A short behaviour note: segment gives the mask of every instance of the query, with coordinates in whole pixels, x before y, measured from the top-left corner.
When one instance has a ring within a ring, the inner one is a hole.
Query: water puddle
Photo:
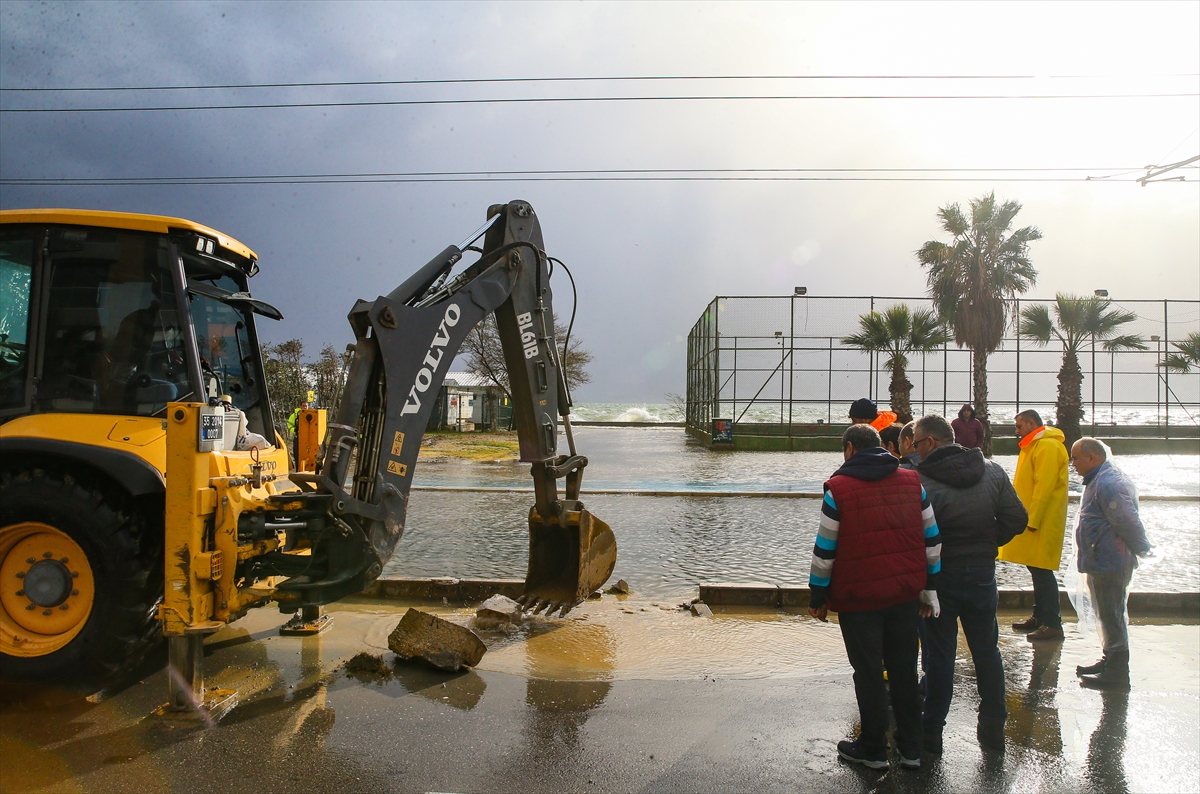
[[[475,625],[473,608],[413,603],[419,608],[475,630],[489,648],[477,670],[514,674],[529,678],[568,681],[713,678],[717,677],[770,678],[822,675],[849,672],[838,626],[820,623],[804,615],[771,609],[717,607],[712,618],[695,617],[679,607],[687,599],[651,599],[634,596],[609,596],[580,605],[565,618],[526,617],[519,625],[485,629]],[[387,637],[408,605],[388,604],[381,615],[378,601],[370,606],[362,643],[387,657]]]

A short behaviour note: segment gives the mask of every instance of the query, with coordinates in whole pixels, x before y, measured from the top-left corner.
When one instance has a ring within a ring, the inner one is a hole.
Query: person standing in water
[[[1044,425],[1040,416],[1035,410],[1026,410],[1015,416],[1020,452],[1012,484],[1029,515],[1027,530],[999,549],[998,559],[1025,565],[1029,570],[1034,586],[1034,614],[1027,619],[1012,624],[1014,631],[1027,633],[1029,641],[1063,640],[1059,592],[1055,574],[1060,566],[1068,504],[1068,455],[1062,430]]]

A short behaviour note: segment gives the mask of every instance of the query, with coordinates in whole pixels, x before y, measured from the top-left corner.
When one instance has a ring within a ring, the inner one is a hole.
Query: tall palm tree
[[[862,350],[888,354],[883,366],[890,368],[892,373],[889,387],[891,409],[903,423],[912,420],[910,397],[913,384],[907,378],[908,354],[930,352],[940,347],[948,341],[949,335],[933,311],[927,309],[912,311],[907,305],[899,304],[887,308],[884,312],[873,311],[859,316],[860,332],[843,338],[842,343]]]
[[[1080,425],[1083,412],[1081,387],[1084,375],[1079,363],[1079,355],[1086,344],[1101,341],[1106,351],[1147,349],[1144,340],[1138,335],[1117,333],[1120,327],[1136,319],[1136,314],[1112,307],[1109,299],[1091,296],[1082,297],[1058,293],[1054,305],[1036,304],[1021,309],[1018,334],[1043,346],[1056,338],[1063,346],[1062,364],[1059,371],[1056,410],[1056,425],[1063,431],[1068,449],[1082,436]]]
[[[1173,342],[1172,344],[1179,352],[1168,353],[1160,365],[1172,371],[1186,374],[1190,372],[1192,367],[1200,368],[1200,332],[1190,332],[1182,342]]]
[[[1009,319],[1009,300],[1025,292],[1036,282],[1037,272],[1030,262],[1028,244],[1043,237],[1038,228],[1030,225],[1011,232],[1012,223],[1022,207],[1020,203],[1012,200],[998,204],[993,193],[970,201],[970,217],[965,216],[957,202],[938,209],[938,215],[943,230],[952,236],[951,243],[929,240],[917,251],[918,262],[927,269],[927,284],[940,318],[951,329],[956,345],[972,349],[974,409],[985,430],[984,453],[990,456],[992,432],[988,417],[987,358],[999,345]]]

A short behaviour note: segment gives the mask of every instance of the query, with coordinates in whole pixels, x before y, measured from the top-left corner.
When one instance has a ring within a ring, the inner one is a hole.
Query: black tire
[[[148,650],[162,639],[156,609],[163,595],[162,498],[151,498],[149,505],[139,504],[124,492],[99,479],[91,480],[84,474],[45,467],[0,471],[0,527],[29,521],[45,523],[66,534],[83,549],[91,567],[96,589],[91,613],[78,635],[62,648],[38,657],[17,657],[0,652],[0,678],[6,685],[49,684],[88,694],[107,686],[141,661]]]

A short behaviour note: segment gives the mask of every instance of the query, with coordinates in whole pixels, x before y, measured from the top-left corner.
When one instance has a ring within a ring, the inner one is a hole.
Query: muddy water
[[[701,581],[761,581],[796,585],[807,582],[809,560],[820,508],[816,500],[700,496],[705,490],[817,492],[842,459],[838,453],[760,452],[713,453],[688,440],[681,429],[587,428],[576,430],[577,450],[589,457],[584,489],[696,490],[696,497],[588,496],[587,506],[614,528],[620,549],[614,577],[627,579],[639,593],[654,597],[693,595]],[[528,551],[525,517],[533,496],[526,494],[413,492],[406,532],[384,576],[524,577]],[[1200,501],[1174,502],[1144,501],[1141,513],[1157,552],[1134,577],[1133,589],[1179,591],[1200,590]],[[420,462],[415,475],[415,485],[529,488],[528,466],[514,462],[481,463],[444,460]],[[1200,456],[1125,456],[1119,461],[1146,495],[1200,496]],[[1001,564],[997,570],[1001,586],[1029,586],[1028,572],[1023,567]],[[1015,468],[1015,455],[995,459],[1010,472]],[[1070,539],[1062,561],[1064,572],[1071,558]],[[1073,502],[1067,522],[1072,526],[1078,503]]]

